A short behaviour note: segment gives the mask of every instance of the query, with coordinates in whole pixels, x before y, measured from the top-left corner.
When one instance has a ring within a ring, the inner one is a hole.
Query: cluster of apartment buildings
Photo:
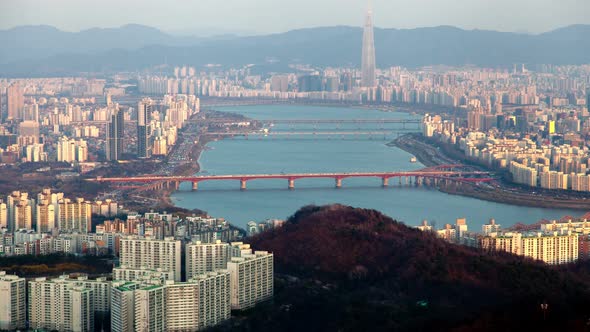
[[[0,163],[41,162],[59,161],[71,163],[76,166],[88,164],[92,161],[101,160],[120,160],[124,153],[136,154],[138,158],[167,155],[176,142],[179,130],[183,127],[186,120],[200,109],[200,100],[193,94],[180,94],[176,93],[163,96],[160,100],[143,99],[136,105],[120,105],[112,100],[113,92],[102,85],[82,80],[73,80],[69,83],[91,86],[90,90],[84,89],[72,91],[83,95],[89,91],[105,98],[83,98],[47,97],[51,92],[44,88],[49,82],[42,80],[0,80]],[[3,112],[3,100],[8,100],[7,112]],[[130,121],[136,121],[136,131],[129,126]],[[95,86],[103,86],[100,92]],[[124,95],[124,88],[122,92],[114,95]],[[7,98],[3,98],[5,90]]]
[[[425,221],[417,228],[423,231],[433,231],[439,237],[450,242],[483,249],[489,252],[506,252],[540,261],[552,265],[572,263],[580,259],[590,258],[590,222],[583,218],[577,221],[567,218],[540,224],[538,228],[524,231],[504,230],[493,219],[488,223],[483,225],[481,233],[470,232],[465,219],[457,219],[455,224],[447,224],[441,229],[435,229]]]
[[[131,236],[121,239],[120,266],[113,269],[113,276],[90,279],[86,276],[49,278],[43,277],[28,280],[20,277],[0,272],[0,297],[6,300],[0,308],[0,330],[23,329],[27,328],[66,331],[92,331],[106,328],[109,324],[112,331],[198,331],[218,324],[230,318],[232,310],[245,310],[271,298],[274,290],[273,254],[263,251],[254,251],[246,244],[240,242],[228,243],[217,241],[212,243],[188,242],[183,250],[183,242],[172,238],[158,240],[147,237]],[[186,274],[182,275],[182,264],[186,264]],[[182,262],[182,251],[186,251],[185,262]]]
[[[577,115],[560,119],[559,132],[555,132],[555,121],[547,118],[559,118],[562,112],[551,109],[543,109],[528,110],[517,109],[513,114],[486,114],[485,118],[491,118],[490,126],[485,126],[486,130],[481,131],[477,124],[473,125],[460,119],[446,120],[439,116],[426,115],[423,119],[422,130],[424,136],[434,138],[463,152],[465,158],[491,169],[505,170],[510,173],[513,182],[532,187],[590,192],[590,180],[588,164],[590,157],[590,152],[582,136],[590,131],[590,121],[585,120],[581,126]],[[513,123],[510,127],[504,126],[508,123]],[[513,115],[517,113],[525,115]]]
[[[170,237],[185,241],[213,242],[218,240],[228,242],[242,238],[240,231],[232,227],[225,219],[199,216],[192,216],[181,218],[168,213],[150,212],[143,214],[125,211],[126,215],[126,220],[115,218],[96,225],[95,233],[89,228],[80,229],[71,223],[49,223],[56,226],[40,229],[36,227],[30,228],[22,228],[11,231],[5,227],[0,233],[0,255],[8,256],[27,255],[46,255],[55,253],[68,254],[99,255],[120,254],[120,240],[128,235],[145,236],[158,239]],[[119,208],[116,202],[108,200],[91,202],[87,204],[93,214],[105,216],[113,216],[124,211]],[[42,221],[48,213],[36,214]],[[49,216],[49,220],[61,220],[60,217],[53,219]]]

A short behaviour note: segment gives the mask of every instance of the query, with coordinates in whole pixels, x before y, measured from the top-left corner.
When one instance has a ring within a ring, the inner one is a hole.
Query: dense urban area
[[[338,330],[364,330],[380,324],[376,330],[504,330],[504,326],[569,331],[588,329],[590,276],[590,65],[514,64],[491,67],[468,65],[376,68],[372,13],[369,8],[363,32],[361,66],[335,67],[295,63],[282,70],[261,70],[255,64],[243,66],[161,64],[138,71],[110,71],[29,78],[0,77],[0,321],[0,330],[110,331],[285,330]],[[289,191],[297,190],[296,180],[332,179],[338,191],[354,178],[377,178],[383,187],[423,187],[440,193],[517,206],[578,211],[578,215],[502,226],[492,218],[474,228],[458,209],[455,220],[425,221],[413,228],[375,211],[336,204],[303,207],[287,219],[249,220],[241,224],[207,212],[207,206],[180,207],[170,197],[182,187],[201,194],[200,182],[236,181],[235,190],[249,191],[248,181],[285,179]],[[388,149],[401,149],[411,155],[410,162],[426,168],[371,171],[289,173],[279,169],[270,174],[214,174],[202,172],[199,160],[215,141],[272,137],[313,137],[386,137]],[[256,119],[219,108],[261,105],[333,107],[405,114],[401,119]],[[305,124],[313,128],[278,131],[275,124]],[[360,128],[364,122],[382,127],[378,129]],[[322,122],[338,129],[317,129]]]

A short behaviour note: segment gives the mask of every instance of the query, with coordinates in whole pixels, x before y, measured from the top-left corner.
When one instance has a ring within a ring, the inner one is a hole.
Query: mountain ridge
[[[0,51],[0,75],[10,76],[29,75],[53,75],[59,72],[74,75],[84,72],[108,70],[124,70],[137,71],[164,63],[165,58],[170,65],[192,65],[197,67],[212,63],[219,64],[226,67],[250,64],[265,65],[269,58],[274,58],[285,69],[289,64],[300,63],[321,67],[359,66],[362,28],[346,26],[306,28],[268,35],[241,36],[225,36],[205,38],[174,36],[152,27],[135,24],[131,24],[118,28],[94,28],[76,32],[65,32],[50,26],[26,26],[0,31],[0,44],[5,46]],[[513,63],[540,64],[580,64],[589,63],[590,45],[590,25],[574,25],[535,35],[487,30],[468,30],[446,25],[442,26],[411,29],[375,29],[376,58],[379,67],[384,68],[398,65],[413,68],[431,65],[446,65],[508,66]]]

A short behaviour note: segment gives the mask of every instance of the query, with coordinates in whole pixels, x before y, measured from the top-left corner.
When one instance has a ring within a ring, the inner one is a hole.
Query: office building
[[[157,240],[149,238],[130,236],[120,240],[120,264],[129,268],[136,269],[146,268],[151,269],[160,269],[173,272],[175,281],[181,281],[181,241],[175,239],[171,237],[166,238],[163,240]]]
[[[7,275],[4,271],[0,271],[0,330],[10,330],[25,329],[26,325],[26,279],[13,275]]]
[[[24,121],[19,124],[19,129],[18,144],[21,146],[40,143],[40,127],[38,122],[34,121]]]
[[[12,83],[7,89],[7,103],[6,101],[7,107],[7,119],[18,120],[22,119],[22,114],[24,107],[24,93],[22,88],[19,83]]]
[[[112,115],[106,133],[107,133],[106,140],[106,156],[107,160],[112,161],[120,160],[124,151],[124,112],[117,110]]]
[[[288,91],[289,83],[289,77],[286,75],[273,75],[271,78],[271,91],[283,92],[287,92]]]
[[[242,310],[250,308],[263,301],[270,299],[273,294],[273,254],[263,251],[257,251],[254,253],[245,253],[240,257],[233,257],[226,267],[230,273],[231,295],[231,308],[237,310]]]
[[[373,16],[372,8],[369,4],[363,31],[362,52],[361,84],[362,87],[367,88],[376,87],[376,73],[375,75],[376,67],[375,52],[374,39]]]
[[[146,98],[138,103],[137,118],[138,122],[137,129],[137,156],[140,158],[150,158],[152,149],[150,142],[150,121],[152,105],[152,99]]]
[[[228,261],[230,257],[230,245],[227,243],[222,243],[219,239],[214,243],[203,243],[199,241],[187,244],[185,257],[186,263],[186,279],[188,280],[197,275],[221,269],[226,269]]]

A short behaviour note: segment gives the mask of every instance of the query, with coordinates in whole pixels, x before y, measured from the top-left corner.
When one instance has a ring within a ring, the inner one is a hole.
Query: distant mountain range
[[[185,64],[199,66],[210,64],[233,66],[252,64],[267,66],[271,64],[279,70],[294,62],[321,66],[358,66],[360,62],[362,28],[341,26],[304,29],[262,36],[240,37],[231,35],[206,38],[173,36],[154,28],[138,25],[127,25],[119,28],[93,29],[76,32],[65,32],[49,26],[26,26],[0,31],[0,76],[43,75],[56,75],[115,70],[140,70],[165,63],[173,65]],[[485,66],[508,65],[514,63],[541,64],[577,64],[590,63],[590,25],[574,25],[537,35],[479,30],[465,30],[448,26],[412,29],[375,29],[375,39],[378,67],[400,66],[415,67],[429,65],[464,65],[469,64]]]

